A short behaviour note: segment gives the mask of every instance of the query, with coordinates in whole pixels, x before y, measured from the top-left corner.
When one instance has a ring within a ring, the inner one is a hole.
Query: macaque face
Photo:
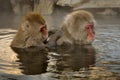
[[[46,40],[48,37],[48,33],[46,25],[41,25],[40,32],[41,33],[44,40]]]
[[[94,32],[94,24],[92,23],[88,23],[85,27],[86,33],[87,31],[87,39],[88,43],[92,43],[94,40],[95,33]]]

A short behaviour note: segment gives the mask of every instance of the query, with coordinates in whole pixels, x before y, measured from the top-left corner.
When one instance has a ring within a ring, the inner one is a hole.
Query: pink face
[[[48,33],[46,25],[42,25],[41,29],[40,27],[40,32],[41,32],[43,37],[46,38],[48,37]]]
[[[95,36],[94,31],[94,24],[92,23],[88,23],[85,28],[86,28],[87,34],[87,39],[91,42],[95,41],[94,40],[94,34]]]

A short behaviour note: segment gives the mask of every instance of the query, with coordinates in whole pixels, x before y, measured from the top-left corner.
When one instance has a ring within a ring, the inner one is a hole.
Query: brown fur
[[[61,38],[57,40],[57,45],[60,45],[64,43],[65,42],[73,44],[73,43],[80,44],[89,44],[93,43],[91,42],[87,39],[87,33],[85,29],[85,26],[90,23],[96,24],[95,23],[95,21],[93,16],[90,12],[83,10],[78,10],[80,11],[75,11],[67,15],[64,20],[61,29],[62,27],[63,34]],[[93,31],[94,33],[94,30]]]
[[[45,20],[44,19],[40,14],[34,13],[30,13],[24,17],[23,20],[24,21],[28,20],[30,23],[34,23],[34,22],[44,25],[45,24]]]
[[[40,33],[41,26],[46,24],[44,19],[40,14],[36,13],[31,13],[27,14],[26,16],[24,16],[20,26],[17,33],[16,34],[16,35],[13,40],[11,44],[11,47],[25,48],[33,46],[40,46],[44,45],[43,42],[48,35],[42,35],[41,31]]]

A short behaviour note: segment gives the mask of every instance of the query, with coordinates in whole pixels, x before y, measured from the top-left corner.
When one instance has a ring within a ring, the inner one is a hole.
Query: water
[[[8,17],[12,17],[7,19],[8,15],[3,14],[2,17],[0,25],[0,80],[119,80],[120,76],[120,25],[119,20],[120,22],[120,17],[118,16],[100,16],[96,15],[97,25],[95,29],[96,31],[96,37],[94,42],[92,46],[88,45],[89,46],[82,46],[76,45],[72,46],[66,45],[68,46],[57,47],[57,49],[49,51],[45,50],[40,50],[39,48],[25,49],[11,49],[9,46],[16,32],[16,26],[20,20],[20,17],[16,17],[12,15]],[[59,27],[61,22],[63,18],[62,17],[67,13],[62,13],[64,14],[61,18],[59,14],[54,16],[54,18],[58,15],[60,19],[53,19],[53,16],[45,16],[46,21],[50,25],[47,27],[57,28]],[[7,24],[5,22],[6,20]]]

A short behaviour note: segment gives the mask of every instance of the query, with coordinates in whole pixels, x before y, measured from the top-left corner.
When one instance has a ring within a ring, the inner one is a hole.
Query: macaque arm
[[[63,35],[61,38],[60,38],[56,41],[57,45],[62,45],[64,43],[64,39],[65,39]]]
[[[56,42],[57,45],[65,45],[63,44],[68,45],[69,45],[73,43],[72,40],[69,39],[65,36],[63,36],[59,38]]]
[[[61,36],[62,34],[62,32],[57,30],[53,30],[48,32],[50,33],[49,38],[47,45],[49,47],[55,47],[57,45],[56,42]]]

